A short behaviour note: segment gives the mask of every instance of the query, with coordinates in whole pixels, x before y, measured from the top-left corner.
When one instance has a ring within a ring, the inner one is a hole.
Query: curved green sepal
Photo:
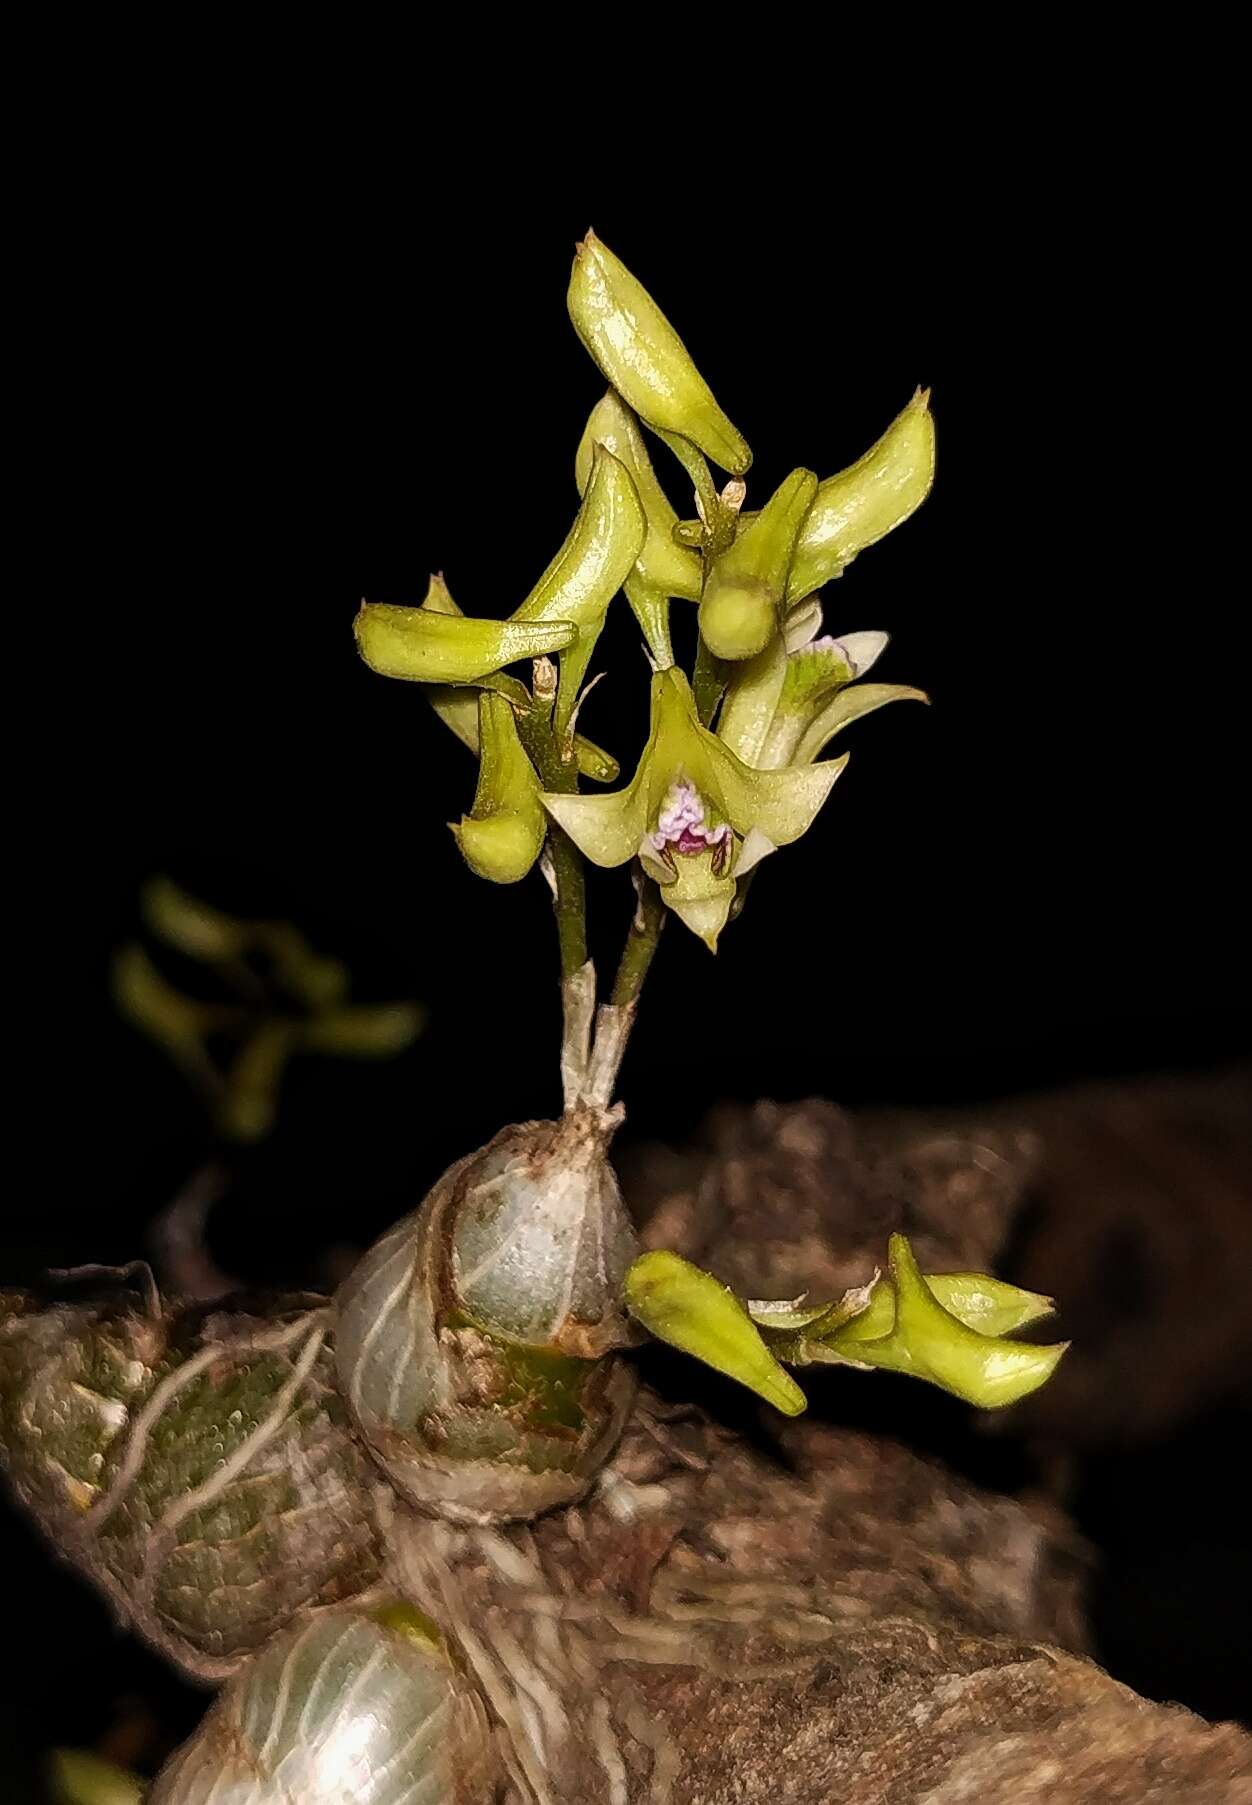
[[[911,515],[931,491],[935,466],[935,432],[928,391],[919,390],[879,440],[854,465],[821,482],[798,541],[786,589],[789,602],[806,597],[846,569],[859,552],[886,535]]]
[[[514,621],[567,620],[575,623],[578,635],[560,659],[560,680],[554,720],[557,735],[562,737],[573,715],[586,670],[610,602],[634,568],[647,533],[644,512],[628,469],[601,444],[592,447],[590,471],[582,505],[564,544],[513,617]]]
[[[497,883],[516,883],[530,871],[542,849],[546,828],[537,775],[521,744],[512,707],[504,697],[484,689],[479,698],[480,773],[471,813],[450,827],[467,862],[477,875]]]
[[[513,622],[567,621],[582,629],[600,622],[611,600],[635,564],[646,537],[646,520],[632,477],[624,464],[602,445],[593,446],[590,472],[580,510],[563,544],[525,600],[512,615]]]
[[[699,600],[702,580],[700,557],[676,544],[672,533],[678,517],[656,476],[636,416],[611,388],[591,412],[576,454],[575,475],[580,495],[585,493],[590,478],[595,445],[602,445],[623,464],[633,480],[645,518],[647,532],[634,569],[637,581],[664,596]]]
[[[734,661],[756,657],[776,633],[795,548],[819,487],[813,472],[798,468],[785,479],[765,506],[711,565],[699,607],[700,634],[715,656]]]
[[[576,640],[578,629],[572,621],[557,619],[495,621],[448,615],[425,608],[363,602],[353,625],[360,655],[373,671],[386,676],[428,683],[470,683],[493,674],[511,663],[561,651]]]
[[[811,722],[802,733],[793,755],[794,762],[799,765],[811,763],[844,727],[894,701],[912,699],[929,704],[929,696],[920,689],[909,686],[865,683],[842,690],[822,705]]]
[[[796,1416],[806,1408],[805,1394],[769,1351],[742,1302],[711,1274],[669,1251],[658,1250],[643,1254],[633,1262],[626,1275],[624,1297],[627,1309],[649,1332],[755,1392],[785,1415]]]
[[[723,469],[740,476],[751,466],[751,453],[744,439],[720,408],[680,338],[644,287],[591,231],[577,247],[567,299],[571,319],[583,343],[611,385],[648,426],[688,439]]]

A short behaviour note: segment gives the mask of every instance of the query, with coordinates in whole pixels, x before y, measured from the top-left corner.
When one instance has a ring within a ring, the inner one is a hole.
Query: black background
[[[911,184],[878,186],[865,157],[676,183],[533,171],[500,144],[482,175],[469,138],[420,116],[414,134],[282,136],[239,148],[225,127],[163,160],[165,137],[115,120],[106,156],[77,160],[30,280],[36,320],[26,364],[39,398],[31,458],[42,545],[23,626],[31,645],[14,703],[33,722],[19,758],[10,838],[20,852],[10,956],[22,1006],[21,1113],[12,1132],[34,1161],[4,1212],[5,1276],[24,1283],[48,1262],[125,1259],[203,1150],[197,1110],[157,1055],[115,1020],[104,982],[110,948],[136,931],[136,886],[160,868],[229,907],[291,916],[353,964],[362,996],[419,995],[430,1007],[428,1033],[389,1067],[297,1066],[277,1136],[245,1161],[213,1231],[222,1258],[257,1279],[309,1275],[330,1243],[362,1244],[501,1122],[555,1109],[555,941],[542,882],[496,890],[469,876],[444,825],[470,804],[473,765],[409,686],[374,677],[355,659],[350,624],[360,598],[416,603],[438,567],[467,612],[511,612],[562,539],[575,509],[572,452],[602,383],[570,329],[563,302],[573,244],[590,223],[657,294],[755,453],[749,505],[800,462],[826,475],[860,455],[921,382],[932,387],[939,448],[937,488],[921,512],[827,591],[829,629],[889,628],[894,640],[876,675],[930,690],[934,707],[891,709],[851,730],[849,769],[810,836],[768,864],[716,961],[678,925],[666,934],[623,1079],[631,1134],[682,1139],[717,1098],[823,1094],[844,1102],[972,1100],[1093,1073],[1208,1065],[1246,1049],[1240,666],[1230,641],[1242,603],[1219,544],[1235,484],[1219,430],[1231,371],[1228,227],[1201,185],[1110,135],[1095,156],[1004,159],[993,143],[943,173],[918,152]],[[176,1722],[188,1714],[145,1657],[131,1657],[70,1578],[47,1578],[30,1537],[11,1532],[37,1609],[24,1737],[86,1740],[126,1688],[150,1691]],[[632,767],[646,717],[645,669],[625,606],[602,641],[585,728]],[[613,958],[629,908],[620,872],[592,885],[594,950]]]

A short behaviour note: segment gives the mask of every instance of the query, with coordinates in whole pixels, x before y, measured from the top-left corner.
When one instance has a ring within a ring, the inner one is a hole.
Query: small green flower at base
[[[804,1395],[785,1372],[784,1366],[833,1365],[887,1369],[921,1378],[976,1406],[992,1410],[1016,1402],[1048,1381],[1069,1343],[1042,1346],[1013,1342],[1005,1337],[1050,1313],[1053,1300],[979,1273],[922,1276],[905,1236],[896,1234],[889,1244],[890,1278],[880,1274],[832,1303],[806,1305],[803,1298],[776,1302],[739,1299],[713,1275],[668,1251],[657,1250],[637,1258],[625,1277],[625,1303],[630,1312],[651,1333],[748,1387],[791,1416],[804,1409]]]
[[[734,878],[742,875],[765,853],[798,839],[811,825],[847,760],[772,772],[754,771],[699,722],[689,685],[683,673],[672,668],[653,675],[650,736],[631,783],[623,790],[596,797],[544,793],[542,803],[584,854],[595,864],[609,868],[642,856],[661,881],[661,897],[713,951],[733,900]],[[682,868],[687,859],[699,860],[698,867]]]
[[[450,826],[468,866],[479,876],[500,884],[514,883],[526,876],[540,855],[547,829],[537,776],[521,744],[512,707],[503,696],[484,690],[479,696],[479,731],[480,765],[478,785],[470,814]]]
[[[1051,1313],[1053,1300],[979,1273],[922,1275],[906,1237],[896,1233],[889,1242],[889,1276],[877,1275],[869,1285],[849,1292],[834,1304],[800,1308],[798,1304],[748,1303],[748,1310],[777,1358],[791,1365],[841,1364],[889,1370],[921,1378],[980,1408],[997,1409],[1020,1400],[1048,1380],[1069,1344],[1034,1345],[1005,1338]]]

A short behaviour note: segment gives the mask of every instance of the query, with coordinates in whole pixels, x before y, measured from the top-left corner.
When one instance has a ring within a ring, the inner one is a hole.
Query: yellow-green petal
[[[772,771],[751,771],[734,760],[737,770],[721,765],[721,791],[727,817],[741,835],[754,826],[778,847],[793,843],[807,831],[848,762],[847,753],[841,759]]]
[[[926,692],[909,686],[864,683],[841,690],[821,706],[813,719],[802,733],[792,755],[795,765],[800,767],[811,764],[835,735],[852,722],[894,701],[909,699],[930,703]]]
[[[601,796],[584,796],[545,792],[541,798],[544,808],[569,836],[588,859],[598,866],[611,867],[625,863],[636,855],[648,824],[647,787],[633,783],[622,790]]]
[[[577,249],[567,298],[571,318],[580,338],[614,389],[649,426],[688,439],[723,469],[740,476],[751,466],[751,453],[744,439],[721,409],[677,333],[645,289],[608,247],[590,231]]]
[[[799,538],[787,587],[788,601],[800,600],[840,574],[860,552],[904,522],[926,498],[933,482],[935,463],[935,432],[928,391],[919,390],[881,438],[853,465],[821,483]]]
[[[670,1251],[656,1250],[639,1256],[626,1273],[624,1296],[627,1309],[652,1334],[746,1386],[789,1417],[800,1414],[806,1407],[805,1394],[769,1351],[742,1302],[714,1276]]]
[[[575,641],[578,629],[572,621],[549,619],[530,621],[495,621],[443,614],[422,608],[363,602],[355,620],[355,632],[359,652],[369,667],[381,675],[428,683],[469,683],[490,675],[512,663],[558,652]]]
[[[769,736],[787,673],[787,656],[783,636],[775,634],[765,649],[754,658],[737,663],[729,680],[718,719],[717,736],[743,763],[754,769],[758,766]]]

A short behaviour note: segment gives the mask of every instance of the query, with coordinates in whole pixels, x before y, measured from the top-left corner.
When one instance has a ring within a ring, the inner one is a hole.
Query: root
[[[256,1330],[235,1339],[207,1344],[161,1380],[134,1420],[124,1454],[108,1491],[94,1504],[81,1523],[82,1534],[94,1538],[130,1492],[142,1468],[152,1430],[172,1400],[209,1367],[231,1353],[280,1351],[296,1342],[307,1331],[311,1320],[308,1314],[297,1321],[271,1330]],[[246,1450],[245,1466],[255,1450],[256,1439],[272,1420],[272,1413],[232,1456],[232,1462]],[[312,1319],[323,1322],[309,1366],[316,1357],[325,1334],[326,1312],[314,1312]],[[220,1472],[209,1483],[221,1481]]]

